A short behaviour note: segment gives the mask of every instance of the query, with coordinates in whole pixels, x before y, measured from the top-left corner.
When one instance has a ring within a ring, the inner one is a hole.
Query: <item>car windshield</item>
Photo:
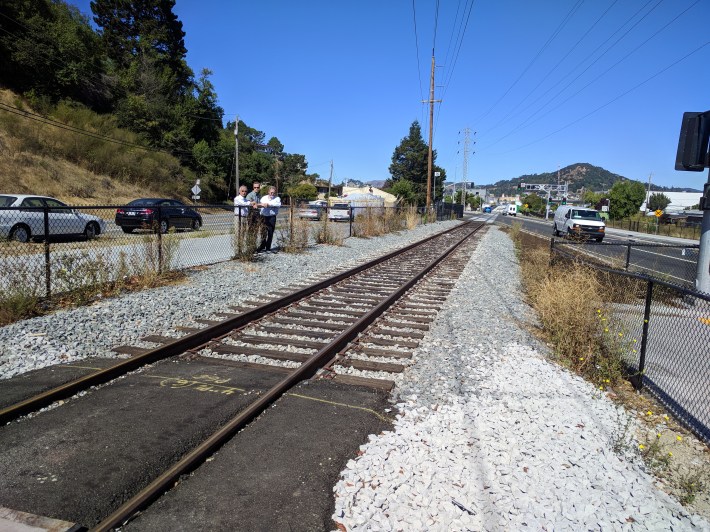
[[[12,205],[12,203],[18,198],[11,196],[0,196],[0,207],[8,207]]]
[[[601,221],[601,218],[598,212],[593,210],[573,210],[571,218],[576,219],[581,219]]]
[[[159,199],[152,199],[142,198],[144,199],[139,199],[131,201],[131,202],[127,204],[130,206],[149,206],[158,204],[161,200]]]
[[[350,206],[346,203],[335,203],[332,208],[335,209],[348,209],[349,207]]]

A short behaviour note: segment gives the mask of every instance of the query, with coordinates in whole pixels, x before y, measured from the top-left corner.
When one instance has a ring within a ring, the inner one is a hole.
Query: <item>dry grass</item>
[[[615,451],[622,453],[632,451],[638,453],[653,472],[662,479],[663,489],[674,496],[684,505],[693,505],[695,511],[706,517],[710,518],[710,451],[677,423],[657,400],[646,393],[638,393],[624,377],[621,354],[633,348],[618,327],[614,328],[615,319],[611,311],[615,303],[626,303],[643,296],[644,284],[599,272],[571,261],[550,262],[548,242],[517,231],[511,231],[515,236],[516,247],[520,258],[523,283],[530,303],[535,309],[542,325],[542,335],[550,343],[559,362],[594,383],[598,389],[636,414],[636,418],[642,422],[633,442],[630,422],[614,430],[621,436],[614,443]]]
[[[421,218],[417,210],[416,206],[408,206],[404,211],[405,223],[407,229],[411,230],[415,228],[419,225]]]
[[[338,231],[333,229],[333,222],[328,221],[326,216],[323,221],[319,223],[314,235],[316,243],[330,245],[342,246],[344,242],[343,236]]]
[[[623,378],[622,356],[627,348],[624,337],[610,333],[608,327],[611,305],[608,295],[610,291],[602,282],[603,278],[593,269],[576,262],[551,263],[547,241],[521,233],[519,228],[513,227],[510,232],[515,238],[520,256],[522,279],[530,303],[535,309],[540,320],[545,337],[552,344],[555,355],[560,363],[572,369],[598,385],[605,387],[615,384]]]
[[[284,227],[279,228],[279,232],[278,239],[280,247],[286,252],[291,253],[301,253],[305,251],[309,245],[312,229],[309,220],[298,218],[292,205],[290,213],[288,224]]]
[[[61,129],[43,125],[9,113],[0,113],[0,190],[4,193],[42,194],[55,197],[71,205],[113,205],[124,204],[137,197],[164,196],[168,191],[150,187],[148,179],[135,177],[137,165],[142,165],[142,172],[149,173],[151,160],[133,150],[116,145],[121,151],[100,153],[107,143],[95,146],[90,138],[73,134]],[[26,104],[10,91],[0,89],[0,101],[11,106],[28,108]],[[91,161],[98,159],[100,154],[107,162],[100,166]],[[112,175],[106,171],[108,164],[112,165]],[[98,133],[108,134],[105,130]],[[110,131],[111,137],[116,132]]]

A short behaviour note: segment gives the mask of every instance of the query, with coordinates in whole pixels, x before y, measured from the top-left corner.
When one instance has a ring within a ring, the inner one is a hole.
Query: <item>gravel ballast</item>
[[[228,306],[252,299],[266,298],[280,288],[319,276],[323,278],[334,274],[335,269],[352,267],[364,261],[405,246],[460,223],[455,220],[419,226],[413,230],[369,239],[347,238],[342,246],[316,246],[301,254],[284,253],[260,255],[254,263],[227,262],[199,270],[188,271],[188,283],[129,293],[97,302],[89,306],[55,312],[49,315],[22,321],[0,328],[0,380],[54,364],[72,362],[94,356],[115,357],[110,348],[127,344],[142,347],[157,345],[139,341],[141,337],[151,334],[180,336],[185,333],[171,333],[169,329],[178,326],[201,326],[195,319],[212,317],[212,313],[226,311]]]
[[[614,452],[628,415],[592,385],[546,360],[546,348],[537,342],[525,327],[534,320],[533,312],[523,301],[516,258],[509,238],[495,227],[489,229],[405,372],[387,378],[396,380],[393,430],[371,436],[357,457],[348,462],[334,490],[335,502],[334,521],[354,530],[710,530],[707,519],[691,514],[657,487],[634,451],[635,442],[627,441],[623,457]],[[7,378],[46,366],[96,356],[115,357],[110,348],[121,344],[144,345],[138,338],[151,334],[166,334],[166,328],[198,325],[195,319],[206,318],[248,299],[269,294],[298,280],[331,274],[337,268],[351,266],[450,227],[459,222],[440,222],[398,234],[369,239],[347,239],[344,247],[318,246],[301,255],[279,254],[266,256],[254,264],[231,262],[188,273],[187,283],[127,294],[0,328],[0,378]]]
[[[420,348],[414,353],[413,364],[396,378],[396,420],[393,431],[371,436],[356,459],[350,460],[334,490],[337,501],[333,520],[350,530],[710,530],[708,520],[692,514],[654,485],[654,478],[647,473],[630,440],[623,442],[627,414],[589,383],[544,359],[545,351],[525,329],[534,312],[523,302],[515,253],[508,237],[494,227],[483,239]],[[623,457],[612,451],[619,443],[625,450]]]

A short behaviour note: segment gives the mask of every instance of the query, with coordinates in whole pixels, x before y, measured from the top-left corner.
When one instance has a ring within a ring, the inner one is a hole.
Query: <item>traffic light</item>
[[[567,201],[566,202],[566,197],[563,197],[561,203],[562,205],[566,205]]]

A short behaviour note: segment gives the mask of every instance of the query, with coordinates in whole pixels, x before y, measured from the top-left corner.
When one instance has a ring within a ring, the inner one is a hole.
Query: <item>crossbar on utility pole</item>
[[[434,100],[434,89],[435,61],[434,50],[432,50],[432,54],[430,84],[430,97],[428,101],[430,107],[429,114],[429,139],[428,154],[427,177],[426,211],[428,214],[431,207],[432,178],[433,160],[433,127],[434,103],[442,102],[439,100]],[[421,102],[426,104],[426,101]]]

